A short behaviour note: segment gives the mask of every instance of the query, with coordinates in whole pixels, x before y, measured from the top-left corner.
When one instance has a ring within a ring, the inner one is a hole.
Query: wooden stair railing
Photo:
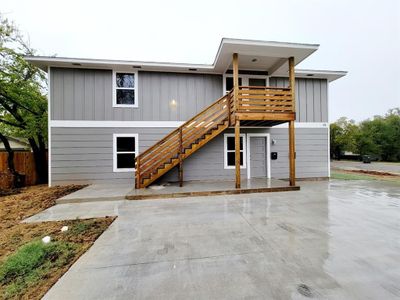
[[[135,188],[142,188],[146,187],[164,174],[179,164],[222,132],[232,124],[233,114],[233,97],[231,91],[206,108],[198,114],[170,133],[158,142],[139,155],[135,159],[135,165],[136,169],[135,176]],[[180,178],[182,178],[181,170],[180,168]]]

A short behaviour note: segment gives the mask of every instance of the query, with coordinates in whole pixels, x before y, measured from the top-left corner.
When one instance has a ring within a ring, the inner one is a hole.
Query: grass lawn
[[[336,169],[335,169],[331,171],[331,178],[333,179],[346,180],[380,180],[385,181],[400,182],[400,176],[391,176],[385,175],[369,174],[361,173],[357,171],[349,170],[351,171]]]
[[[56,199],[77,190],[83,187],[74,185],[48,188],[46,185],[22,188],[15,194],[0,197],[0,299],[40,299],[47,291],[69,268],[94,242],[108,227],[115,218],[103,218],[80,220],[35,223],[25,224],[20,221],[45,209],[55,204]],[[45,244],[40,240],[47,235],[51,237],[51,243]],[[68,231],[61,232],[62,226],[68,226]]]

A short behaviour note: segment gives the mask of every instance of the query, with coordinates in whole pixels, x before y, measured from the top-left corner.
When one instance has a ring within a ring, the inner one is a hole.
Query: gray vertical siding
[[[51,68],[51,120],[106,120],[129,121],[174,121],[187,120],[220,97],[222,92],[222,76],[218,75],[170,73],[154,72],[139,72],[138,79],[138,108],[121,108],[112,106],[112,70],[98,70],[63,68]],[[172,100],[178,101],[176,106],[169,105]]]
[[[328,84],[326,79],[297,78],[295,91],[296,93],[296,113],[297,111],[296,121],[301,122],[328,122],[328,101],[327,97],[328,93]],[[288,79],[286,78],[270,77],[270,86],[288,86]]]
[[[296,177],[300,178],[317,177],[329,177],[328,136],[328,128],[295,128],[296,140]],[[271,135],[271,139],[275,139],[276,143],[271,146],[271,152],[278,152],[278,160],[271,160],[271,176],[277,178],[288,178],[289,174],[289,163],[288,158],[289,154],[288,149],[288,129],[284,128],[271,128],[269,131]]]
[[[51,162],[52,184],[83,183],[122,183],[133,182],[133,173],[120,172],[114,173],[113,168],[112,142],[114,133],[137,133],[139,137],[139,151],[142,152],[172,130],[171,128],[53,128],[51,141],[52,153]],[[296,151],[297,155],[296,164],[297,177],[328,177],[328,140],[327,129],[323,128],[315,129],[296,129]],[[184,162],[184,180],[214,180],[233,179],[235,169],[224,169],[224,148],[223,133]],[[271,151],[278,151],[278,159],[271,162],[271,176],[275,178],[288,178],[288,130],[284,128],[271,128],[269,129],[243,129],[242,133],[257,132],[269,132],[276,143],[271,146]],[[162,180],[177,181],[177,170],[171,170]],[[247,169],[241,169],[242,176],[246,179]],[[233,130],[229,129],[225,132],[233,133]]]

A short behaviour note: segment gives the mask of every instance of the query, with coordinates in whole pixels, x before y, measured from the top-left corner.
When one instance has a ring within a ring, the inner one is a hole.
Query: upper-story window
[[[113,95],[113,107],[138,107],[138,98],[137,83],[138,79],[137,72],[123,72],[113,71],[113,84],[114,88]]]

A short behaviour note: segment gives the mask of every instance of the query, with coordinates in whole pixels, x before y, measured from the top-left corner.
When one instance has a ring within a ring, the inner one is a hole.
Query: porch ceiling
[[[239,69],[254,70],[267,70],[270,75],[277,73],[284,73],[288,71],[287,58],[293,56],[295,59],[295,65],[302,61],[318,49],[319,45],[315,44],[304,44],[276,42],[234,39],[228,39],[224,38],[221,42],[214,64],[215,71],[223,73],[232,66],[232,57],[233,53],[238,53],[239,57]]]

